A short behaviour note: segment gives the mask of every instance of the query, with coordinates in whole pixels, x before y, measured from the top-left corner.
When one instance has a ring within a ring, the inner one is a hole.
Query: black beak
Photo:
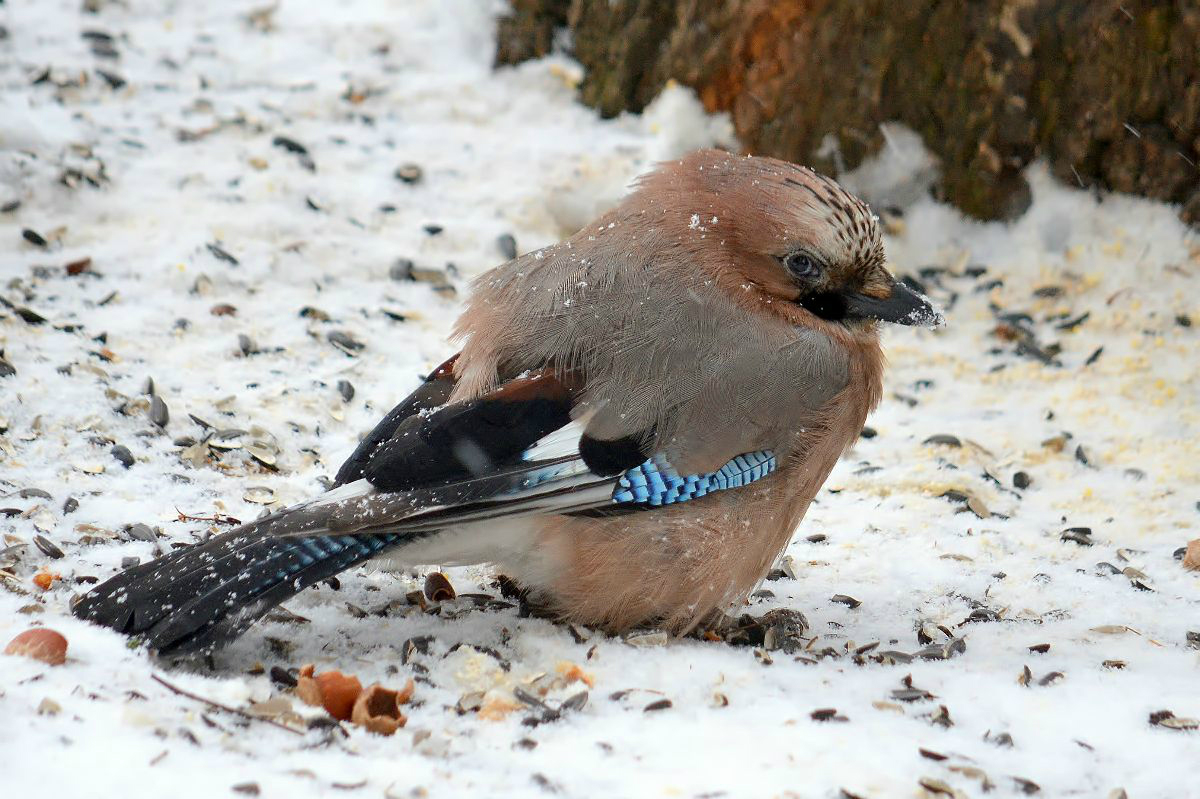
[[[944,323],[945,319],[926,297],[899,281],[892,284],[890,297],[882,299],[856,293],[846,295],[846,316],[871,319],[903,325],[916,325],[928,327],[936,327]]]

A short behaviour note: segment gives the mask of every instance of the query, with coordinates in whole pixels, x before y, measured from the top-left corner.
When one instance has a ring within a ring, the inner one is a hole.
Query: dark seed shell
[[[515,238],[509,233],[501,234],[497,239],[497,244],[502,254],[506,260],[511,260],[516,258],[518,254],[517,246]]]
[[[336,347],[347,354],[354,354],[365,349],[366,345],[356,339],[347,332],[338,330],[334,330],[327,333],[327,340]]]
[[[110,454],[127,469],[135,463],[135,459],[129,449],[123,445],[118,444],[111,447]]]
[[[151,398],[149,410],[149,419],[156,425],[161,428],[165,427],[169,420],[169,409],[164,400],[155,393]]]
[[[227,251],[219,244],[215,242],[206,243],[207,248],[214,257],[231,265],[236,266],[240,263],[238,259]]]
[[[1090,538],[1091,532],[1090,528],[1069,528],[1060,535],[1061,540],[1073,542],[1081,546],[1091,546],[1095,543]]]
[[[33,537],[33,542],[42,553],[53,559],[58,559],[64,557],[64,553],[61,549],[48,539],[40,534]]]
[[[26,241],[35,246],[44,247],[48,246],[48,242],[45,238],[35,231],[31,229],[26,228],[22,230],[22,236]]]
[[[415,265],[411,259],[405,258],[399,258],[393,263],[389,269],[389,279],[396,281],[410,281],[414,279],[413,272]]]

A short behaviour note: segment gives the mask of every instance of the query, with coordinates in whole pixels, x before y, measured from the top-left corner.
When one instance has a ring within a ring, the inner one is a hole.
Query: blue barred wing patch
[[[713,492],[742,486],[763,478],[776,469],[776,458],[771,450],[763,450],[737,456],[716,471],[704,474],[682,476],[663,458],[657,455],[641,464],[626,471],[621,475],[613,492],[612,501],[617,504],[634,503],[655,506],[672,504],[698,498]]]

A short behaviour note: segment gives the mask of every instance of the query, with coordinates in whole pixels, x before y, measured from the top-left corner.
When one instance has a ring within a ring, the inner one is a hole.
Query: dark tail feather
[[[72,610],[76,616],[130,635],[140,636],[161,654],[186,654],[217,647],[237,637],[270,609],[309,586],[371,558],[401,542],[429,535],[434,531],[366,536],[324,535],[309,537],[278,537],[281,528],[295,529],[288,518],[293,512],[285,511],[221,534],[208,541],[121,572],[81,598]]]

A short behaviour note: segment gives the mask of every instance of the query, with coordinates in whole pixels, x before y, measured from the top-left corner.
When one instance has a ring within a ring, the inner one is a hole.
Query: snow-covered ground
[[[71,641],[65,666],[0,656],[0,767],[4,796],[225,796],[261,792],[261,796],[835,796],[994,795],[1177,797],[1199,796],[1200,734],[1150,724],[1156,710],[1200,718],[1200,598],[1200,573],[1185,572],[1175,554],[1200,528],[1200,244],[1163,205],[1066,189],[1033,168],[1034,208],[1015,225],[975,224],[926,198],[884,215],[896,271],[917,277],[949,313],[941,331],[888,330],[888,392],[865,437],[838,468],[786,552],[789,576],[767,582],[744,611],[802,610],[812,627],[799,654],[690,639],[645,647],[458,599],[429,614],[403,600],[423,578],[359,570],[288,603],[300,621],[278,614],[207,663],[175,667],[67,615],[69,598],[134,559],[205,534],[214,525],[179,515],[254,517],[265,499],[287,504],[313,495],[374,421],[450,352],[444,341],[468,279],[504,259],[498,237],[512,234],[521,252],[553,242],[590,218],[654,161],[730,136],[726,121],[704,117],[684,90],[669,90],[645,115],[604,122],[572,99],[579,68],[559,58],[492,72],[493,5],[477,0],[204,3],[90,0],[8,0],[0,10],[0,346],[16,374],[0,381],[0,644],[31,625],[52,626]],[[171,692],[151,676],[237,709],[289,693],[261,671],[311,662],[397,687],[419,677],[407,727],[392,737],[314,729],[298,735]],[[893,151],[846,180],[877,206],[910,200],[922,157],[905,131],[892,131]],[[531,727],[529,709],[508,711],[516,687],[556,704],[587,686],[560,678],[575,663],[594,681],[585,706]],[[186,446],[205,431],[189,414],[222,429],[244,429],[276,472],[240,449],[221,452]],[[500,595],[485,568],[451,571],[458,592]],[[147,377],[170,411],[164,431],[148,418]],[[437,273],[406,282],[389,273],[404,258]],[[966,643],[943,660],[906,659],[931,645],[944,654],[948,634]],[[460,698],[482,690],[492,713],[456,712]],[[330,342],[334,330],[366,345],[352,357]],[[32,542],[38,534],[65,553],[54,560]],[[137,523],[162,530],[156,543],[137,539]],[[410,163],[423,172],[411,185],[393,174]],[[32,581],[39,570],[60,575],[46,591]],[[404,656],[416,637],[431,636],[427,649]],[[111,454],[114,443],[129,449],[129,469]]]

